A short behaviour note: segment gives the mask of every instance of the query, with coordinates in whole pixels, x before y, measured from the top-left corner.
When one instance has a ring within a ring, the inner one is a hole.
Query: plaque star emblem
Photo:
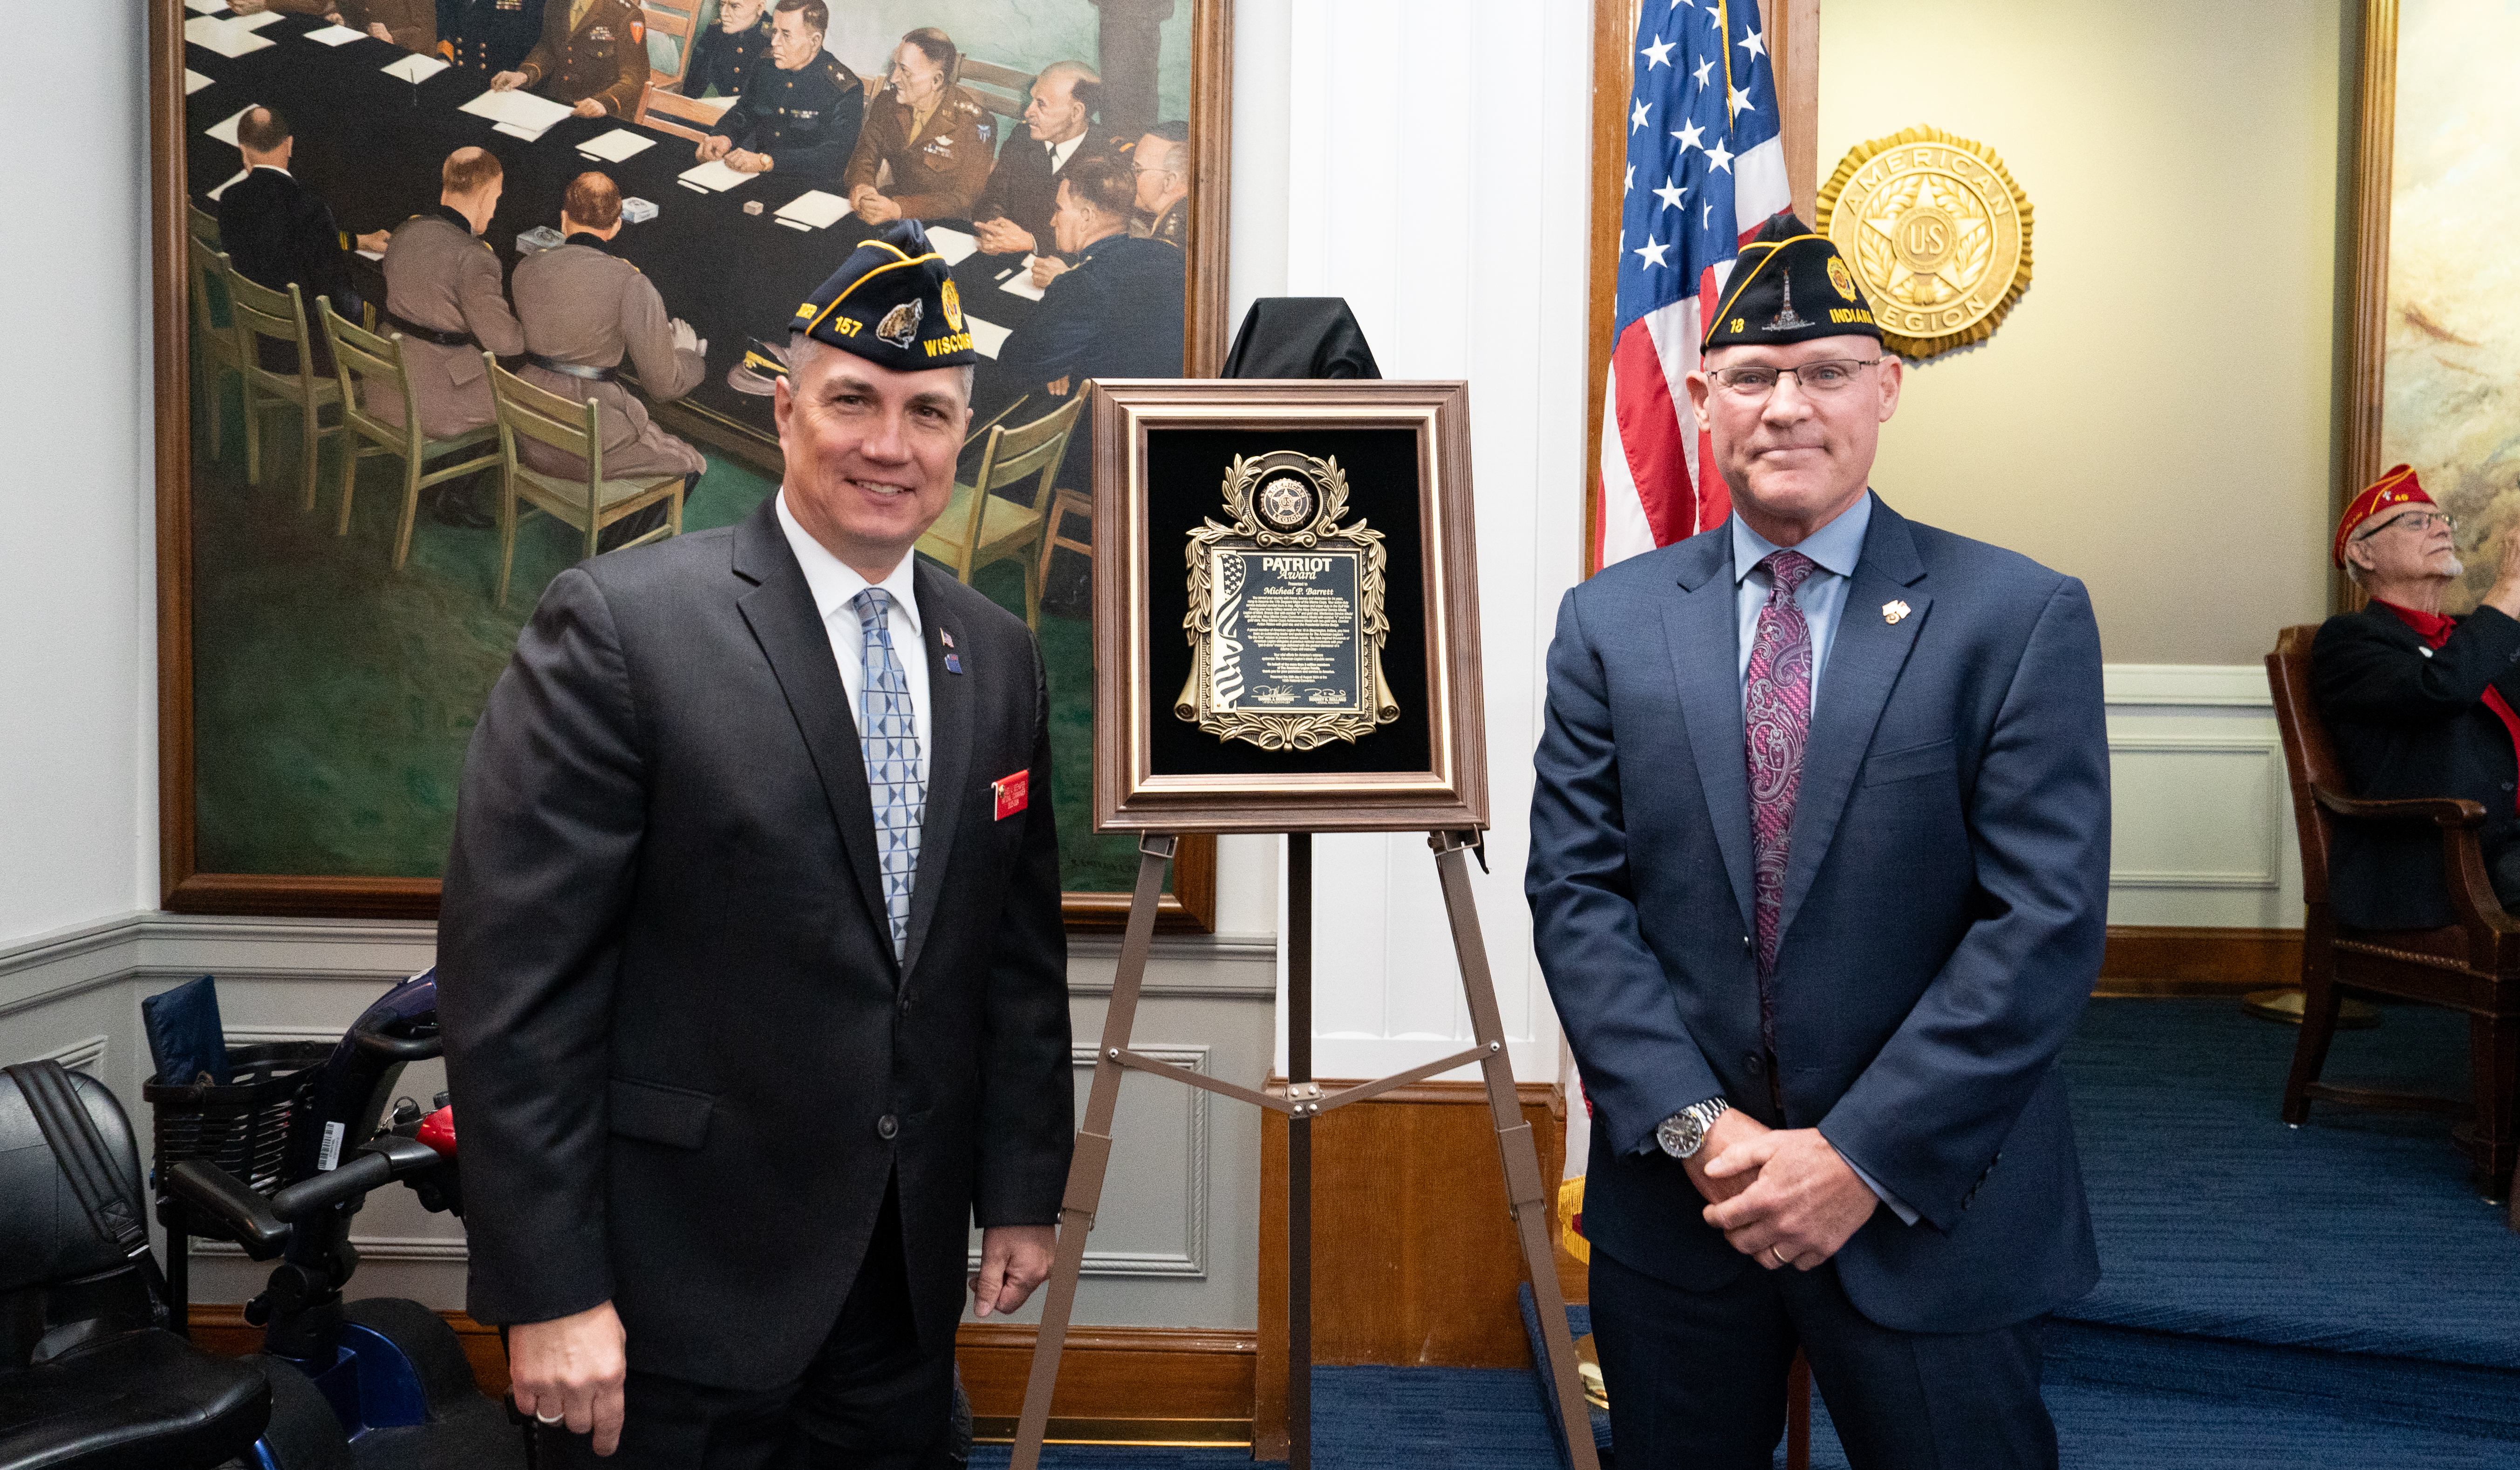
[[[1650,105],[1640,99],[1636,105],[1631,123],[1632,131],[1646,124]]]
[[[1727,150],[1720,138],[1708,152],[1710,169],[1721,169],[1731,173],[1731,163],[1735,156]]]
[[[1755,28],[1748,28],[1744,39],[1736,44],[1750,53],[1753,59],[1767,54],[1762,32]]]
[[[1670,247],[1668,245],[1657,243],[1648,238],[1646,245],[1633,251],[1644,260],[1643,269],[1649,269],[1665,265],[1664,257]]]
[[[1683,154],[1690,148],[1703,148],[1702,139],[1704,129],[1690,122],[1685,122],[1682,129],[1673,131],[1671,135],[1680,141]]]
[[[1680,207],[1687,193],[1686,189],[1675,185],[1667,176],[1666,185],[1650,192],[1663,200],[1663,206],[1674,208]]]
[[[1657,36],[1653,44],[1639,53],[1648,59],[1648,71],[1655,66],[1668,66],[1668,53],[1673,49],[1673,45]]]
[[[1708,59],[1691,74],[1697,86],[1702,87],[1708,84],[1709,78],[1715,63],[1712,59]]]

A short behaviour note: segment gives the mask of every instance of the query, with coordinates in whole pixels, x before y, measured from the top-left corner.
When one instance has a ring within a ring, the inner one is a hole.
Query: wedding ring
[[[564,1413],[544,1414],[537,1411],[536,1418],[537,1422],[546,1425],[556,1425],[562,1423],[564,1417]]]
[[[1772,1244],[1771,1253],[1775,1258],[1779,1266],[1790,1266],[1790,1261],[1784,1257],[1777,1245]]]

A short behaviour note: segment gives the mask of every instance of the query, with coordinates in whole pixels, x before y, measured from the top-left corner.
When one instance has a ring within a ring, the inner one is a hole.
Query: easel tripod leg
[[[1548,1196],[1531,1129],[1522,1117],[1473,898],[1467,884],[1464,855],[1470,833],[1430,833],[1475,1038],[1483,1052],[1480,1063],[1498,1137],[1508,1197],[1543,1330],[1548,1363],[1574,1470],[1599,1470],[1590,1428],[1590,1414],[1576,1371],[1573,1344],[1546,1227]]]
[[[1149,835],[1140,840],[1141,864],[1087,1105],[1079,1133],[1060,1213],[1058,1240],[1009,1470],[1036,1470],[1046,1436],[1061,1350],[1072,1313],[1087,1242],[1106,1176],[1111,1146],[1110,1135],[1123,1069],[1118,1057],[1129,1047],[1166,867],[1174,854],[1177,838]]]

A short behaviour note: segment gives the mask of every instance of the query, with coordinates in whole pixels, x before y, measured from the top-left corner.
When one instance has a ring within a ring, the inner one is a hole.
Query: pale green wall
[[[1823,183],[1850,146],[1924,123],[1987,144],[2002,156],[2035,206],[2035,281],[1993,340],[1909,373],[1907,401],[1885,434],[1873,483],[1903,513],[2021,551],[2088,581],[2111,663],[2256,663],[2280,626],[2324,615],[2332,468],[2341,48],[2351,45],[2343,4],[2226,0],[2165,8],[2151,0],[1823,0],[1819,168]]]

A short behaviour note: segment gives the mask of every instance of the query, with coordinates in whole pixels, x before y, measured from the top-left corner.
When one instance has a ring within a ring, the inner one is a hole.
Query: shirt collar
[[[1860,559],[1873,500],[1868,488],[1852,507],[1792,549],[1806,556],[1824,570],[1843,577],[1851,577]],[[1737,586],[1763,558],[1780,549],[1751,529],[1737,512],[1730,517],[1732,557],[1732,577]]]
[[[921,615],[914,589],[915,554],[905,554],[895,568],[880,582],[870,583],[863,575],[840,560],[801,526],[788,507],[784,486],[778,497],[777,514],[782,528],[807,581],[820,616],[828,623],[839,611],[855,619],[859,613],[849,602],[858,593],[873,585],[890,594],[895,609],[905,617],[914,639],[922,633]]]
[[[1065,141],[1047,145],[1052,162],[1054,172],[1062,167],[1076,153],[1087,134],[1082,131],[1074,137]]]

